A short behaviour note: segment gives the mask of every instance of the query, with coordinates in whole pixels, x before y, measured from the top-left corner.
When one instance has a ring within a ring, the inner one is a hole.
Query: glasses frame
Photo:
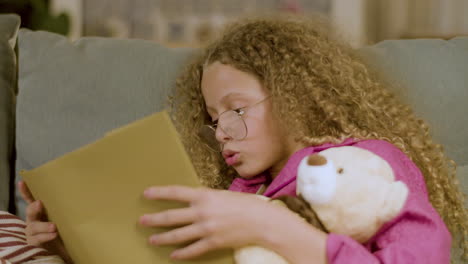
[[[218,118],[218,122],[216,124],[210,125],[207,124],[203,127],[207,127],[213,131],[214,133],[215,141],[216,139],[216,131],[218,128],[220,129],[233,140],[242,140],[247,137],[248,133],[248,127],[243,117],[247,110],[248,110],[264,102],[272,96],[267,96],[261,100],[251,105],[235,109],[227,110],[221,113]],[[240,119],[242,121],[245,128],[245,134],[244,136],[240,138],[236,138],[231,135],[228,133],[226,131],[220,124],[221,118],[223,114],[227,113],[229,112],[234,112]],[[223,143],[219,143],[221,151],[224,144]],[[214,148],[206,143],[205,143],[210,149]]]

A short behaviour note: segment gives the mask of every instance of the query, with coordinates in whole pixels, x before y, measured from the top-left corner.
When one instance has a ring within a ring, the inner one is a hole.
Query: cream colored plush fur
[[[366,241],[374,235],[382,225],[396,217],[404,205],[408,194],[408,188],[403,182],[396,181],[390,165],[383,159],[369,151],[351,146],[344,146],[325,150],[316,155],[315,159],[320,156],[324,158],[326,163],[321,165],[309,165],[309,160],[314,159],[314,157],[307,157],[302,160],[298,168],[297,185],[297,193],[302,195],[315,211],[322,222],[329,232],[347,235],[362,243]]]
[[[301,162],[298,168],[297,183],[297,194],[302,196],[312,207],[328,231],[349,236],[362,243],[366,241],[374,235],[382,225],[396,217],[404,205],[408,195],[408,187],[403,183],[395,180],[393,171],[387,162],[371,152],[360,148],[349,146],[343,146],[325,150],[317,154],[305,157]],[[234,256],[236,264],[288,264],[285,259],[273,252],[258,246],[252,245],[235,250]],[[265,200],[269,198],[258,196]]]

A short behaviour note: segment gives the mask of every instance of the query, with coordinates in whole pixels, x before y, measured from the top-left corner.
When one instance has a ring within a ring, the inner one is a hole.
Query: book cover
[[[176,131],[167,113],[162,111],[112,131],[97,141],[62,156],[30,171],[20,172],[35,198],[43,202],[50,220],[55,223],[68,251],[76,264],[111,263],[115,264],[126,263],[152,264],[179,263],[229,264],[234,263],[232,250],[221,250],[209,253],[197,259],[186,261],[173,261],[168,257],[172,251],[183,245],[154,247],[147,242],[151,234],[167,231],[169,228],[149,228],[141,226],[137,223],[141,215],[168,209],[187,206],[181,203],[172,201],[152,201],[144,199],[143,192],[148,186],[165,185],[173,185],[200,186],[196,173]]]

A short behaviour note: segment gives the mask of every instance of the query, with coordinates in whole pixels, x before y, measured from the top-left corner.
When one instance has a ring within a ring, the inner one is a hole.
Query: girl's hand
[[[55,224],[48,222],[48,218],[41,201],[35,200],[25,182],[21,181],[18,184],[18,188],[23,199],[27,202],[26,213],[26,236],[28,245],[38,246],[58,255],[64,259],[66,263],[73,263],[69,255],[64,246],[63,242],[58,234]]]
[[[189,203],[189,207],[178,209],[173,209],[145,215],[140,218],[140,224],[149,227],[176,226],[186,225],[167,232],[153,235],[149,238],[149,242],[154,245],[162,245],[177,244],[190,241],[196,241],[191,244],[172,253],[171,257],[177,259],[187,259],[196,257],[214,249],[227,248],[236,248],[252,244],[256,244],[264,247],[268,246],[266,241],[269,240],[265,236],[271,228],[267,228],[273,219],[281,219],[281,215],[290,212],[285,208],[269,203],[252,194],[248,194],[202,188],[194,188],[179,186],[167,186],[163,187],[150,187],[143,194],[148,199],[159,199],[180,201]]]

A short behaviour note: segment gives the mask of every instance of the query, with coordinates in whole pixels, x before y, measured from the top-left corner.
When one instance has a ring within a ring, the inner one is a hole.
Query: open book
[[[192,261],[170,261],[169,254],[179,246],[153,246],[148,244],[148,239],[151,234],[167,231],[169,228],[144,228],[137,223],[141,215],[186,205],[178,202],[170,201],[150,201],[143,198],[143,192],[147,187],[155,185],[173,185],[200,186],[197,176],[189,158],[167,113],[160,112],[110,132],[95,142],[58,158],[30,171],[24,171],[20,173],[36,199],[43,201],[50,220],[56,224],[67,249],[76,264],[129,263],[147,264],[184,263],[215,263],[219,264],[233,263],[232,250],[222,250],[210,253]]]

